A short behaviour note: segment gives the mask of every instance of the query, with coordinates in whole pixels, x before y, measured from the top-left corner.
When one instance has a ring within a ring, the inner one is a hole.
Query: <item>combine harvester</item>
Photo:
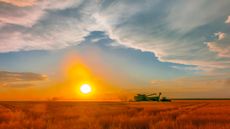
[[[155,93],[147,95],[145,94],[136,94],[138,95],[134,96],[134,100],[138,102],[141,101],[150,101],[165,102],[171,102],[171,100],[166,97],[163,97],[161,98],[162,93],[160,92],[158,96],[156,93]]]

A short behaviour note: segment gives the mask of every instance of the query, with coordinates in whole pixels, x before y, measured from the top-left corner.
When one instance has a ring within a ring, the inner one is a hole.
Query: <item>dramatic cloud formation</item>
[[[226,24],[224,24],[224,19],[228,18],[225,22],[229,23],[230,2],[227,0],[215,1],[217,0],[195,0],[191,1],[175,0],[166,2],[161,0],[147,0],[141,1],[125,0],[117,1],[105,0],[101,1],[83,0],[68,0],[64,1],[52,0],[47,1],[43,0],[38,1],[34,0],[26,0],[22,1],[10,0],[3,0],[0,3],[0,40],[1,38],[0,52],[6,52],[26,50],[57,49],[81,43],[90,32],[97,31],[102,31],[106,32],[110,39],[128,47],[154,53],[159,60],[163,62],[169,62],[188,65],[192,65],[202,70],[209,71],[220,69],[226,69],[230,68],[230,61],[225,57],[229,57],[229,48],[227,44],[221,42],[229,42],[228,34],[223,32],[222,28],[230,27]],[[217,41],[212,37],[214,33],[218,40]],[[209,42],[206,44],[203,42]]]
[[[230,66],[229,61],[217,58],[214,53],[210,52],[203,43],[209,40],[208,37],[204,37],[209,33],[216,33],[209,30],[215,30],[214,27],[218,25],[213,23],[216,21],[220,21],[219,26],[224,26],[222,19],[224,19],[230,10],[228,9],[229,1],[223,0],[221,2],[211,1],[194,1],[188,2],[177,0],[165,3],[160,1],[151,1],[139,3],[137,2],[130,2],[128,6],[125,5],[129,2],[114,2],[105,9],[100,14],[98,18],[101,24],[104,25],[110,37],[127,46],[134,48],[152,52],[158,57],[160,61],[166,62],[170,62],[189,65],[194,65],[204,70],[209,70],[227,68]],[[117,13],[111,13],[115,8],[120,11]],[[134,10],[130,11],[126,10],[126,8],[131,8]],[[224,38],[223,34],[217,36],[220,38]],[[159,8],[165,8],[163,10]]]
[[[7,86],[14,87],[29,86],[33,85],[33,82],[36,81],[36,82],[38,81],[42,81],[47,80],[47,76],[45,75],[37,74],[37,73],[21,72],[12,72],[4,71],[0,71],[0,86]]]

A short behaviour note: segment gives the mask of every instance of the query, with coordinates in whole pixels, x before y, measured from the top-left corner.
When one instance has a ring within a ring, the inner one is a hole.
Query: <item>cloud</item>
[[[37,74],[38,73],[22,72],[12,72],[4,71],[0,71],[0,85],[3,86],[15,87],[30,86],[34,85],[33,82],[40,82],[44,81],[48,79],[47,75]]]
[[[4,14],[3,18],[5,18],[2,28],[0,31],[0,36],[2,40],[0,47],[0,52],[6,52],[26,50],[43,50],[58,49],[67,47],[71,45],[76,45],[83,41],[85,36],[89,34],[91,29],[94,28],[94,24],[92,23],[92,19],[90,15],[91,8],[90,3],[81,3],[81,1],[77,1],[71,0],[60,2],[55,2],[55,0],[50,1],[41,1],[37,2],[34,6],[24,8],[18,7],[11,7],[13,5],[5,5],[10,7],[5,9],[0,9],[5,12],[9,12],[11,14],[0,13],[0,14]],[[22,16],[14,14],[16,12],[22,12]],[[66,13],[72,13],[66,16]],[[10,18],[8,18],[12,15],[15,15]],[[33,18],[29,17],[33,15]],[[10,9],[13,8],[13,10]]]
[[[189,66],[191,67],[188,66],[184,67],[178,66],[171,66],[171,67],[179,70],[188,71],[198,71],[196,72],[200,71],[200,68],[198,67],[193,67]]]
[[[224,35],[221,39],[219,37],[218,40],[212,42],[208,42],[207,45],[210,51],[217,53],[218,56],[224,58],[229,58],[230,56],[230,43],[229,45],[230,41],[230,36],[225,34]]]
[[[228,16],[225,22],[225,23],[229,23],[230,25],[230,16]]]
[[[145,0],[144,2],[131,0],[117,1],[106,1],[78,0],[58,1],[54,0],[48,1],[43,0],[39,1],[22,1],[21,3],[14,0],[10,1],[5,1],[0,3],[0,37],[1,41],[0,46],[0,52],[6,52],[26,50],[47,50],[63,48],[81,43],[90,32],[97,31],[104,31],[112,39],[118,43],[128,47],[154,53],[159,60],[163,62],[168,62],[193,66],[206,71],[217,69],[226,69],[230,67],[230,62],[226,59],[221,59],[229,53],[224,50],[225,52],[216,57],[216,53],[220,53],[220,46],[216,47],[213,43],[203,44],[205,42],[227,42],[227,34],[224,33],[217,27],[224,28],[223,20],[229,15],[230,8],[230,4],[229,0],[222,0],[221,2],[213,0],[205,0],[201,1],[197,0],[186,2],[182,0],[178,0],[166,2],[161,0]],[[222,32],[215,34],[220,41],[210,41],[209,36],[216,32]]]
[[[78,6],[79,3],[80,5],[80,1],[69,0],[67,1],[58,2],[55,0],[51,0],[47,1],[43,0],[25,0],[19,1],[15,0],[1,0],[0,3],[0,23],[5,24],[13,24],[27,27],[31,27],[35,24],[40,20],[41,20],[44,15],[47,14],[47,11],[52,10],[61,10],[67,8],[73,7],[74,6]]]
[[[217,2],[215,2],[212,0],[209,2],[208,0],[204,0],[200,1],[198,0],[188,1],[186,2],[182,0],[177,0],[176,2],[172,2],[172,5],[170,9],[169,10],[169,14],[166,19],[169,24],[169,27],[174,30],[176,30],[180,32],[187,32],[197,28],[215,20],[215,19],[219,18],[221,14],[219,12],[224,8],[226,8],[227,7],[223,4],[226,3],[230,4],[226,1],[222,0],[222,3],[217,4]]]
[[[37,1],[35,0],[0,0],[0,2],[3,2],[11,4],[16,6],[23,7],[30,6],[35,5],[33,4]]]
[[[230,46],[224,46],[219,44],[215,42],[208,42],[207,45],[210,51],[216,52],[217,53],[219,57],[230,57]]]
[[[218,40],[221,40],[225,38],[226,34],[222,32],[217,32],[219,33],[215,33],[215,36],[217,36]]]
[[[215,26],[214,22],[223,19],[230,10],[229,7],[230,3],[226,0],[224,0],[220,3],[216,1],[194,1],[186,2],[179,0],[171,2],[153,1],[147,1],[142,3],[134,2],[130,2],[128,6],[126,6],[127,0],[126,2],[120,1],[115,2],[108,7],[97,16],[98,24],[101,24],[105,29],[111,38],[126,46],[144,51],[153,52],[160,61],[165,62],[169,62],[181,64],[197,66],[204,70],[229,67],[230,63],[226,60],[219,60],[214,53],[210,52],[203,43],[207,40],[205,36],[209,33],[211,29],[207,29],[206,26],[210,27]],[[110,13],[114,10],[120,10],[116,13]],[[217,36],[220,38],[224,38],[224,34]],[[132,8],[132,11],[127,10],[127,8]]]
[[[4,3],[0,3],[0,23],[5,25],[8,24],[12,24],[24,26],[30,27],[36,23],[44,14],[45,12],[41,9],[38,7],[34,6],[24,7],[20,7],[10,4]]]

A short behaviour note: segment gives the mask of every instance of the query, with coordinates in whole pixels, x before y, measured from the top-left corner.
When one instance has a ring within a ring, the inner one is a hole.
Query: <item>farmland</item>
[[[83,102],[0,102],[0,129],[230,129],[230,100],[177,100],[169,103],[155,102]]]

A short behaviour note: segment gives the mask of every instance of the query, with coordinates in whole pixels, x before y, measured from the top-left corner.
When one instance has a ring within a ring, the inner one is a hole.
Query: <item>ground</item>
[[[179,100],[175,101],[162,103],[163,102],[0,102],[0,129],[230,129],[230,100]]]

